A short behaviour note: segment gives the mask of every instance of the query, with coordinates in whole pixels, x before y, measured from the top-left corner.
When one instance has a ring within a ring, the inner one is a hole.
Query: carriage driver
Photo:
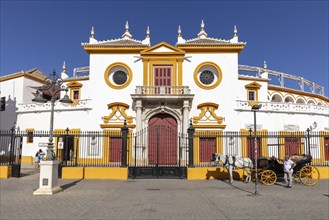
[[[287,188],[291,188],[292,184],[292,180],[293,168],[297,165],[291,160],[290,160],[288,155],[285,156],[284,165],[284,177],[285,183]],[[287,177],[289,178],[289,182],[288,184]]]

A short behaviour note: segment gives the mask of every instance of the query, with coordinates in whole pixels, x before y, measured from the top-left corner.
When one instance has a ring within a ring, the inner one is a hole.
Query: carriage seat
[[[310,162],[311,158],[310,160],[308,155],[303,154],[301,155],[291,155],[289,159],[293,161],[293,162],[297,164],[302,163],[306,163]]]

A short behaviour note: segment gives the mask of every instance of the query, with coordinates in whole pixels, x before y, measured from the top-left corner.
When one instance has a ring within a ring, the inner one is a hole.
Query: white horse
[[[230,184],[234,183],[233,182],[233,175],[232,171],[235,169],[239,169],[241,168],[245,169],[248,175],[245,180],[244,182],[247,183],[249,183],[251,179],[251,169],[253,168],[253,164],[250,158],[244,157],[236,157],[225,155],[215,154],[215,162],[217,163],[221,162],[223,165],[224,168],[224,165],[229,172],[230,181],[229,179]]]

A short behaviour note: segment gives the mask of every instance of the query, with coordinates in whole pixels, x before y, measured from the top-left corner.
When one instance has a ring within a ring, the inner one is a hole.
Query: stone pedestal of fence
[[[33,195],[52,195],[56,193],[61,192],[62,190],[58,185],[58,168],[59,162],[57,161],[41,161],[40,164],[40,170],[39,187],[35,192],[34,190]]]

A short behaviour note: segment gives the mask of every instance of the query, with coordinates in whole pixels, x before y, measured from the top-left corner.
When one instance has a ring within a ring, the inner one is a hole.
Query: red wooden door
[[[216,153],[216,138],[209,137],[205,137],[201,138],[200,136],[200,162],[208,162],[211,160],[212,154]]]
[[[255,143],[254,137],[248,137],[247,140],[247,150],[246,154],[248,158],[254,159],[255,151],[254,144],[255,146],[254,142]],[[262,148],[261,144],[261,140],[258,136],[257,141],[257,157],[259,158],[261,155]]]
[[[285,148],[285,155],[292,156],[290,155],[296,154],[300,154],[300,138],[296,137],[285,137],[285,144],[284,142]]]
[[[165,66],[166,67],[162,66],[163,67],[155,67],[154,70],[154,86],[165,86],[163,92],[160,88],[156,87],[155,92],[157,94],[163,93],[166,94],[170,94],[171,78],[171,67]]]
[[[177,124],[176,119],[172,116],[168,114],[158,114],[154,116],[149,120],[148,135],[148,156],[150,165],[177,165]]]
[[[111,137],[110,140],[109,160],[109,162],[119,162],[121,163],[122,158],[121,154],[122,150],[122,138],[120,137]]]
[[[324,140],[324,156],[326,161],[328,161],[329,159],[329,138],[327,137],[325,137]]]

